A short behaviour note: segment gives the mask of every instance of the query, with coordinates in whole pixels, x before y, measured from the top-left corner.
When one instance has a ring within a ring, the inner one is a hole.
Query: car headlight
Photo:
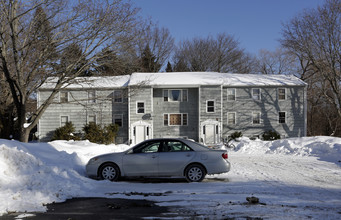
[[[89,164],[95,163],[99,158],[97,157],[93,157],[95,158],[91,158],[88,163]]]

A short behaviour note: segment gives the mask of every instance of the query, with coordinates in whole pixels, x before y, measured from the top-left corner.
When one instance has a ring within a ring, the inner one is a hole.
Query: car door
[[[134,149],[123,156],[122,164],[122,168],[124,172],[124,175],[129,176],[156,176],[158,173],[158,168],[157,163],[158,165],[159,148],[162,142],[158,141],[154,141],[152,142],[148,142]]]
[[[163,143],[162,152],[159,153],[158,164],[158,170],[159,176],[182,176],[183,174],[183,170],[191,161],[195,155],[195,151],[194,151],[189,147],[180,141],[168,140],[170,141],[164,141]]]

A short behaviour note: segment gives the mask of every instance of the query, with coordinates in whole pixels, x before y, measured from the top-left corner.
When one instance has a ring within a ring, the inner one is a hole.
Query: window
[[[236,99],[236,89],[234,88],[228,88],[227,91],[227,100],[230,101],[235,101]]]
[[[114,122],[112,123],[116,124],[120,127],[124,126],[123,125],[123,115],[119,114],[115,114],[114,117]]]
[[[231,124],[236,124],[236,113],[234,112],[230,112],[228,113],[227,114],[227,124],[233,125]]]
[[[96,103],[96,94],[95,90],[91,91],[88,91],[88,103]]]
[[[182,100],[183,102],[187,102],[188,100],[188,91],[186,90],[182,90]]]
[[[145,113],[145,109],[144,102],[137,102],[137,113],[142,113],[140,114]]]
[[[63,103],[67,103],[69,101],[68,98],[68,92],[66,91],[60,91],[60,102]]]
[[[114,93],[114,102],[117,103],[122,103],[123,101],[122,95],[122,91],[120,90],[115,90]]]
[[[169,122],[168,118],[168,114],[164,114],[164,126],[168,126],[169,123],[168,120]]]
[[[170,101],[177,102],[183,101],[181,102],[187,102],[188,100],[188,91],[186,90],[176,89],[172,89],[174,90],[163,90],[163,94],[164,100],[166,102]]]
[[[261,113],[259,112],[253,112],[252,115],[252,120],[253,124],[260,124],[261,122]]]
[[[209,100],[211,101],[207,101],[207,112],[215,112],[215,101]]]
[[[164,114],[164,126],[187,126],[188,124],[188,114],[182,114],[178,113],[180,114]]]
[[[278,91],[278,100],[286,100],[286,89],[284,88],[279,88]]]
[[[286,112],[279,112],[279,123],[284,124],[282,123],[286,123]]]
[[[68,116],[61,116],[61,123],[60,123],[62,128],[62,126],[66,126],[64,125],[69,121]]]
[[[90,122],[96,123],[96,115],[89,115],[88,118],[88,123],[92,123]]]
[[[256,88],[252,89],[252,98],[255,100],[260,100],[261,98],[261,90],[259,88]]]
[[[177,141],[166,141],[165,143],[164,141],[163,148],[162,152],[169,152],[186,151],[192,151],[192,149],[186,145],[181,142]]]

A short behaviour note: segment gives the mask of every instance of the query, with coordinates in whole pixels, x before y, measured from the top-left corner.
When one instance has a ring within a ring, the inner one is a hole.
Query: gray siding
[[[215,86],[201,86],[200,89],[200,123],[205,121],[208,120],[214,120],[220,122],[221,122],[222,109],[222,105],[221,101],[222,93],[221,87],[222,86],[219,85]],[[214,112],[208,112],[207,109],[207,101],[214,101]]]
[[[169,88],[160,88],[145,85],[136,87],[126,87],[107,89],[96,89],[96,103],[88,102],[88,90],[77,89],[69,90],[69,102],[60,104],[59,94],[55,97],[54,101],[46,110],[39,122],[38,128],[40,141],[49,141],[55,129],[61,126],[61,116],[68,116],[70,121],[74,124],[77,132],[81,132],[84,125],[88,123],[89,116],[96,115],[97,124],[106,125],[114,122],[114,115],[122,115],[123,120],[116,139],[116,143],[126,143],[132,140],[132,127],[139,123],[150,125],[151,133],[148,137],[186,137],[199,141],[203,136],[202,126],[207,122],[213,122],[219,125],[219,138],[225,138],[237,131],[241,131],[246,137],[259,136],[267,130],[275,130],[283,137],[294,137],[306,135],[306,102],[305,85],[281,87],[286,89],[286,100],[278,100],[278,86],[250,87],[232,87],[217,85],[199,85],[195,88],[178,87],[174,85]],[[165,89],[180,89],[188,91],[188,101],[164,101],[163,93]],[[187,125],[177,126],[164,126],[164,114],[180,114],[188,114]],[[47,90],[39,90],[38,107],[50,95],[51,91]],[[114,90],[122,90],[124,94],[130,94],[123,97],[122,102],[114,102],[113,96]],[[236,100],[232,101],[227,100],[227,88],[236,88]],[[252,112],[261,112],[261,124],[252,124]],[[252,97],[252,88],[261,88],[261,99],[255,101]],[[236,124],[228,124],[227,112],[236,112]],[[207,101],[214,101],[214,112],[207,112]],[[137,102],[144,102],[144,113],[137,113]],[[286,112],[286,123],[279,123],[279,112]]]
[[[236,131],[242,131],[243,135],[248,137],[259,136],[265,131],[270,130],[275,130],[283,137],[290,137],[305,136],[304,99],[304,87],[281,87],[286,89],[286,100],[278,100],[278,87],[253,87],[261,89],[261,100],[254,100],[252,97],[252,88],[247,88],[243,87],[241,88],[236,88],[236,101],[227,101],[227,88],[224,88],[224,111],[223,118],[224,123],[223,130],[223,137],[226,137]],[[236,112],[236,125],[231,125],[227,124],[227,112]],[[252,124],[252,112],[261,112],[261,124]],[[279,123],[279,112],[286,112],[286,124]]]
[[[155,138],[168,137],[186,137],[191,139],[198,140],[199,127],[198,124],[199,115],[198,110],[198,88],[180,88],[183,90],[187,90],[188,94],[188,101],[174,102],[170,101],[166,102],[164,101],[163,92],[166,89],[167,91],[175,88],[162,88],[164,89],[153,89],[153,118],[154,136]],[[188,124],[183,126],[164,126],[164,114],[170,114],[172,113],[182,113],[188,115]]]
[[[127,134],[125,130],[128,124],[127,106],[126,102],[117,104],[112,102],[113,90],[96,90],[96,99],[95,103],[89,102],[88,95],[88,90],[67,90],[69,93],[69,99],[67,103],[61,103],[59,97],[58,93],[54,99],[54,102],[48,107],[39,122],[39,137],[41,141],[49,141],[51,138],[55,129],[61,127],[61,116],[68,116],[69,121],[73,123],[75,127],[76,133],[81,133],[83,126],[89,122],[89,116],[96,116],[96,123],[104,126],[113,123],[113,114],[123,114],[123,129],[121,128],[118,135],[122,136],[122,141],[128,139]],[[42,101],[46,100],[51,93],[50,91],[43,90],[39,92],[39,97],[40,103],[37,104],[40,105]]]

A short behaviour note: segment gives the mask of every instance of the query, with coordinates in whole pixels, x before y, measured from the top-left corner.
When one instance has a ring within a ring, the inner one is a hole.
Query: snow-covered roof
[[[295,76],[277,75],[247,74],[220,73],[214,72],[168,72],[166,73],[132,73],[130,80],[129,85],[138,85],[143,84],[162,87],[165,86],[185,86],[190,87],[202,85],[212,85],[235,86],[299,86],[303,86],[307,84]]]
[[[130,75],[123,75],[121,76],[112,76],[90,77],[78,77],[71,81],[67,85],[63,86],[63,88],[72,89],[82,89],[87,88],[85,89],[94,88],[119,88],[127,86],[130,78]],[[53,89],[55,86],[58,79],[59,78],[53,77],[49,78],[48,78],[46,82],[42,85],[41,89]]]
[[[119,88],[129,86],[146,85],[156,87],[198,87],[201,85],[218,85],[238,87],[255,86],[306,86],[305,82],[294,76],[278,75],[247,74],[222,73],[211,72],[169,72],[165,73],[133,73],[132,75],[114,76],[92,77],[78,77],[62,88],[71,89],[80,89],[99,88],[103,89],[112,88]],[[40,89],[53,89],[58,79],[59,78],[49,78]]]

